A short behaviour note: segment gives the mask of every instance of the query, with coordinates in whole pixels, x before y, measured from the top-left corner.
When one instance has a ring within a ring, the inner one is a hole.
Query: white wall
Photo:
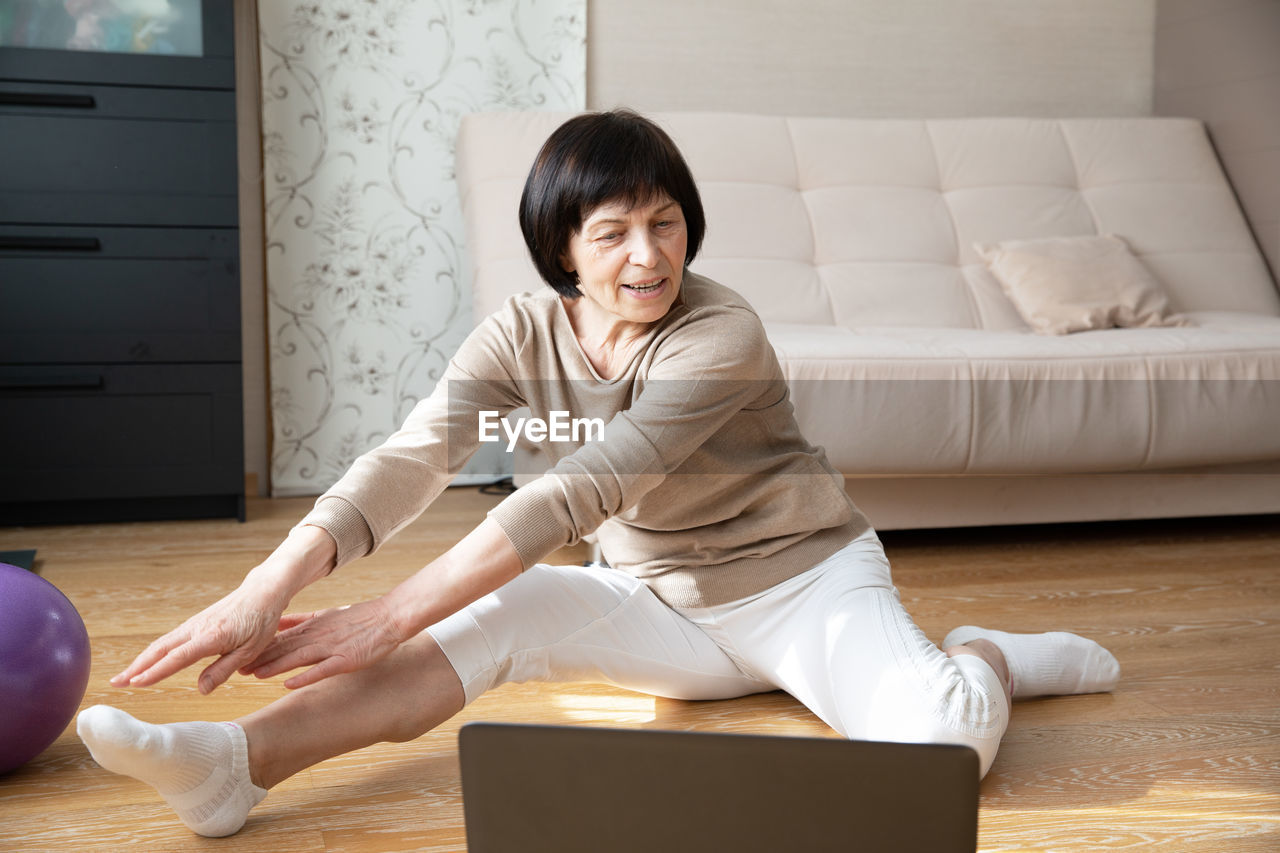
[[[1280,280],[1280,0],[1159,0],[1155,68],[1155,109],[1158,114],[1188,116],[1204,120],[1220,157],[1274,275]]]
[[[1151,113],[1155,0],[695,0],[590,0],[588,10],[588,106],[597,110],[623,104],[642,111],[702,109],[780,114],[885,117],[1147,115]]]

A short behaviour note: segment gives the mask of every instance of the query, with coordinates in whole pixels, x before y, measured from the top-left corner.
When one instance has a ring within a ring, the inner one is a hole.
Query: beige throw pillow
[[[1026,323],[1037,333],[1054,334],[1119,327],[1191,325],[1186,318],[1173,314],[1159,284],[1121,238],[1110,235],[1003,241],[995,244],[973,244]]]

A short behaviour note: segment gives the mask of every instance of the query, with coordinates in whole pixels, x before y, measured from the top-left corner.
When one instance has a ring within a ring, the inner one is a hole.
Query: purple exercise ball
[[[91,664],[89,639],[83,621],[72,603],[52,584],[29,571],[0,562],[0,775],[9,772],[40,754],[60,736],[75,715],[87,687]]]

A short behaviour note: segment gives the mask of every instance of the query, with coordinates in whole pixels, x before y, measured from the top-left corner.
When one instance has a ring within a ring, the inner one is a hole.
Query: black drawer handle
[[[100,374],[68,374],[62,375],[0,376],[0,389],[9,390],[101,390],[104,385],[104,377]]]
[[[0,106],[17,106],[92,109],[96,107],[96,102],[94,97],[90,95],[26,92],[0,91]]]
[[[0,251],[99,251],[101,247],[100,239],[92,237],[55,237],[33,236],[8,236],[0,235]]]

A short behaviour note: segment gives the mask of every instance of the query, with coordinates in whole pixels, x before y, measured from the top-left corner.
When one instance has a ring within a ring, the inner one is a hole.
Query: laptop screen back
[[[475,723],[462,727],[459,744],[469,853],[586,853],[679,853],[683,851],[914,851],[971,853],[977,848],[978,758],[968,747],[729,734]]]

